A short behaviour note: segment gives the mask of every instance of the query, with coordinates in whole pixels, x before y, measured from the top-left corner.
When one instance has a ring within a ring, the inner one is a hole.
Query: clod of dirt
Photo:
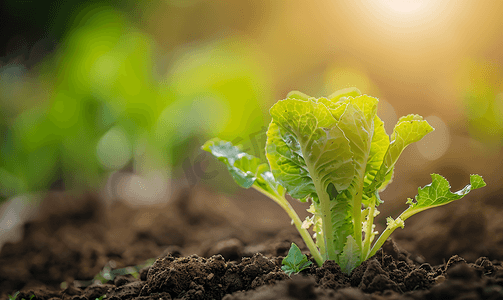
[[[346,287],[350,286],[348,278],[343,274],[341,269],[339,265],[337,265],[333,260],[328,260],[323,263],[322,267],[315,270],[315,277],[316,281],[320,287],[327,289],[337,289]]]
[[[141,282],[130,282],[130,283],[110,289],[107,294],[107,300],[119,300],[135,298],[140,292],[145,283]],[[88,297],[88,299],[94,299],[92,298]]]
[[[237,292],[230,295],[226,295],[222,300],[326,300],[330,299],[365,300],[370,299],[370,296],[365,294],[359,289],[349,287],[336,290],[316,287],[316,282],[312,277],[296,276],[292,276],[292,280],[287,280],[279,282],[272,286],[263,286],[254,290]]]
[[[175,258],[171,256],[167,256],[156,261],[149,271],[147,277],[147,281],[141,290],[140,296],[147,296],[154,293],[168,292],[173,298],[179,295],[183,292],[188,293],[200,294],[207,293],[211,294],[216,298],[221,298],[222,296],[218,290],[218,284],[211,280],[216,277],[219,278],[226,272],[226,265],[222,256],[215,256],[209,259],[193,256],[182,258]]]
[[[401,293],[414,290],[423,289],[427,289],[433,285],[434,279],[431,266],[427,265],[415,266],[404,252],[399,250],[397,246],[391,241],[387,241],[382,249],[378,251],[376,255],[353,270],[349,276],[342,273],[338,265],[329,261],[325,262],[323,266],[316,271],[317,281],[320,287],[334,289],[351,286],[357,287],[367,293],[390,291]]]
[[[236,291],[251,289],[270,284],[289,278],[280,268],[278,261],[269,259],[260,254],[256,254],[251,258],[243,258],[240,263],[226,262],[221,255],[216,255],[207,259],[194,255],[182,258],[176,258],[172,256],[167,256],[157,260],[148,272],[147,280],[138,296],[147,296],[160,293],[168,293],[172,298],[183,297],[190,299],[220,299],[226,294]]]

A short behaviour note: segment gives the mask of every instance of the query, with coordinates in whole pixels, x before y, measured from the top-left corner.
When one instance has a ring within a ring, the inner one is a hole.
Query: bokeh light
[[[436,160],[440,158],[446,153],[451,142],[451,135],[448,127],[442,119],[436,116],[429,116],[425,118],[428,122],[435,130],[427,135],[422,140],[415,144],[420,154],[427,159],[432,161]]]
[[[132,157],[131,145],[127,136],[120,128],[114,127],[102,136],[97,145],[97,155],[98,159],[103,166],[108,169],[113,170],[117,170],[123,168],[129,161]]]
[[[210,181],[225,184],[224,172],[205,160],[208,172],[215,171],[221,175],[210,178],[200,173],[200,146],[206,139],[216,136],[241,143],[259,157],[264,143],[264,131],[270,119],[268,110],[274,102],[285,97],[290,90],[298,90],[317,97],[326,96],[339,89],[353,86],[380,99],[379,113],[389,135],[399,116],[415,113],[427,116],[436,130],[414,148],[413,165],[439,169],[450,154],[449,161],[463,161],[481,151],[496,171],[503,139],[503,56],[501,50],[503,43],[503,2],[495,1],[482,4],[474,0],[447,1],[407,0],[288,2],[246,0],[232,3],[202,1],[94,2],[80,1],[62,6],[54,5],[30,11],[15,1],[9,0],[7,6],[11,19],[24,15],[29,24],[38,24],[39,29],[22,33],[17,27],[7,34],[0,55],[0,158],[0,194],[2,200],[21,194],[53,188],[76,189],[101,189],[114,175],[123,178],[115,181],[114,192],[119,185],[136,195],[151,199],[156,195],[166,195],[169,182],[160,190],[152,188],[164,181],[175,181],[180,185]],[[465,151],[448,152],[449,146],[463,144],[478,145]],[[47,34],[34,37],[41,27],[47,29]],[[42,19],[51,14],[52,20]]]

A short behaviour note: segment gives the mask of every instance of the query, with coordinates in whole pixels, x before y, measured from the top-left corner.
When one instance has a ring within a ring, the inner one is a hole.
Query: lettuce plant
[[[418,189],[418,195],[413,199],[407,199],[408,208],[395,219],[388,217],[386,229],[376,238],[374,219],[378,213],[377,206],[383,203],[379,195],[392,180],[395,163],[404,149],[410,144],[418,141],[434,129],[420,115],[409,115],[399,118],[390,137],[385,131],[383,121],[376,115],[378,99],[367,95],[361,95],[357,89],[352,88],[339,91],[326,98],[313,98],[299,92],[290,92],[286,99],[278,101],[270,110],[272,120],[267,131],[266,152],[268,163],[262,162],[258,158],[243,152],[240,148],[218,138],[207,141],[202,148],[224,162],[236,182],[244,188],[252,187],[271,198],[287,212],[319,267],[326,260],[334,260],[345,273],[349,273],[364,261],[375,254],[394,230],[403,226],[406,219],[421,211],[446,204],[461,198],[472,190],[486,185],[480,175],[470,175],[470,184],[459,191],[452,193],[448,181],[438,174],[432,174],[432,183]],[[308,211],[312,214],[302,222],[285,197],[286,192],[294,198],[311,204]],[[309,227],[314,232],[313,236],[308,232]]]

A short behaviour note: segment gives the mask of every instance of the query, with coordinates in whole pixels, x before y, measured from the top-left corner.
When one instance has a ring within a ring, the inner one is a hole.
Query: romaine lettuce
[[[470,185],[453,194],[446,179],[433,173],[431,184],[419,189],[415,200],[408,199],[409,208],[396,219],[388,218],[387,228],[376,241],[372,244],[377,233],[373,224],[374,218],[378,213],[377,206],[383,202],[378,195],[392,180],[394,166],[403,150],[410,144],[418,141],[434,129],[420,115],[408,115],[399,119],[390,137],[386,134],[383,123],[377,115],[378,99],[360,93],[356,88],[340,90],[327,98],[313,98],[299,92],[290,92],[286,99],[278,101],[270,110],[272,120],[267,131],[266,156],[269,164],[263,163],[257,158],[243,152],[231,143],[217,139],[208,141],[203,148],[225,163],[236,182],[244,188],[253,187],[277,202],[290,216],[319,266],[327,259],[334,260],[344,272],[349,273],[376,252],[395,229],[404,226],[405,219],[425,209],[442,205],[461,198],[471,190],[486,186],[480,175],[471,175]],[[311,214],[303,223],[285,198],[285,192],[301,201],[308,201],[312,204],[309,210]],[[312,226],[314,231],[315,243],[307,229]]]

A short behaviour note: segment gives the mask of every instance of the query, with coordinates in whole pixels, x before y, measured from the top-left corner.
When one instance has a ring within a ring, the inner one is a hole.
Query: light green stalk
[[[354,229],[353,236],[360,250],[362,249],[362,224],[361,213],[362,215],[361,208],[362,203],[363,185],[363,177],[360,177],[358,184],[357,191],[353,198],[353,208],[352,206],[353,212],[353,225]]]
[[[376,253],[382,246],[386,241],[393,231],[398,228],[401,227],[403,228],[403,220],[398,217],[397,219],[392,221],[393,222],[388,222],[388,224],[386,228],[381,234],[378,239],[373,246],[367,258],[372,256],[376,254]]]
[[[321,255],[309,232],[304,228],[302,228],[302,222],[300,218],[294,209],[285,197],[278,195],[270,193],[258,187],[254,186],[252,187],[268,197],[273,200],[284,209],[292,220],[299,233],[303,239],[311,254],[319,266],[322,266],[324,260]]]
[[[333,238],[334,234],[333,229],[332,219],[330,211],[330,199],[328,193],[324,192],[318,193],[321,209],[321,213],[323,233],[323,243],[325,247],[325,253],[326,259],[336,260],[337,259],[335,255],[336,252],[334,247]]]
[[[373,225],[375,210],[375,204],[373,201],[372,203],[368,209],[367,217],[367,221],[365,231],[365,237],[363,245],[362,257],[362,261],[369,257],[368,255],[372,241],[373,233]]]

